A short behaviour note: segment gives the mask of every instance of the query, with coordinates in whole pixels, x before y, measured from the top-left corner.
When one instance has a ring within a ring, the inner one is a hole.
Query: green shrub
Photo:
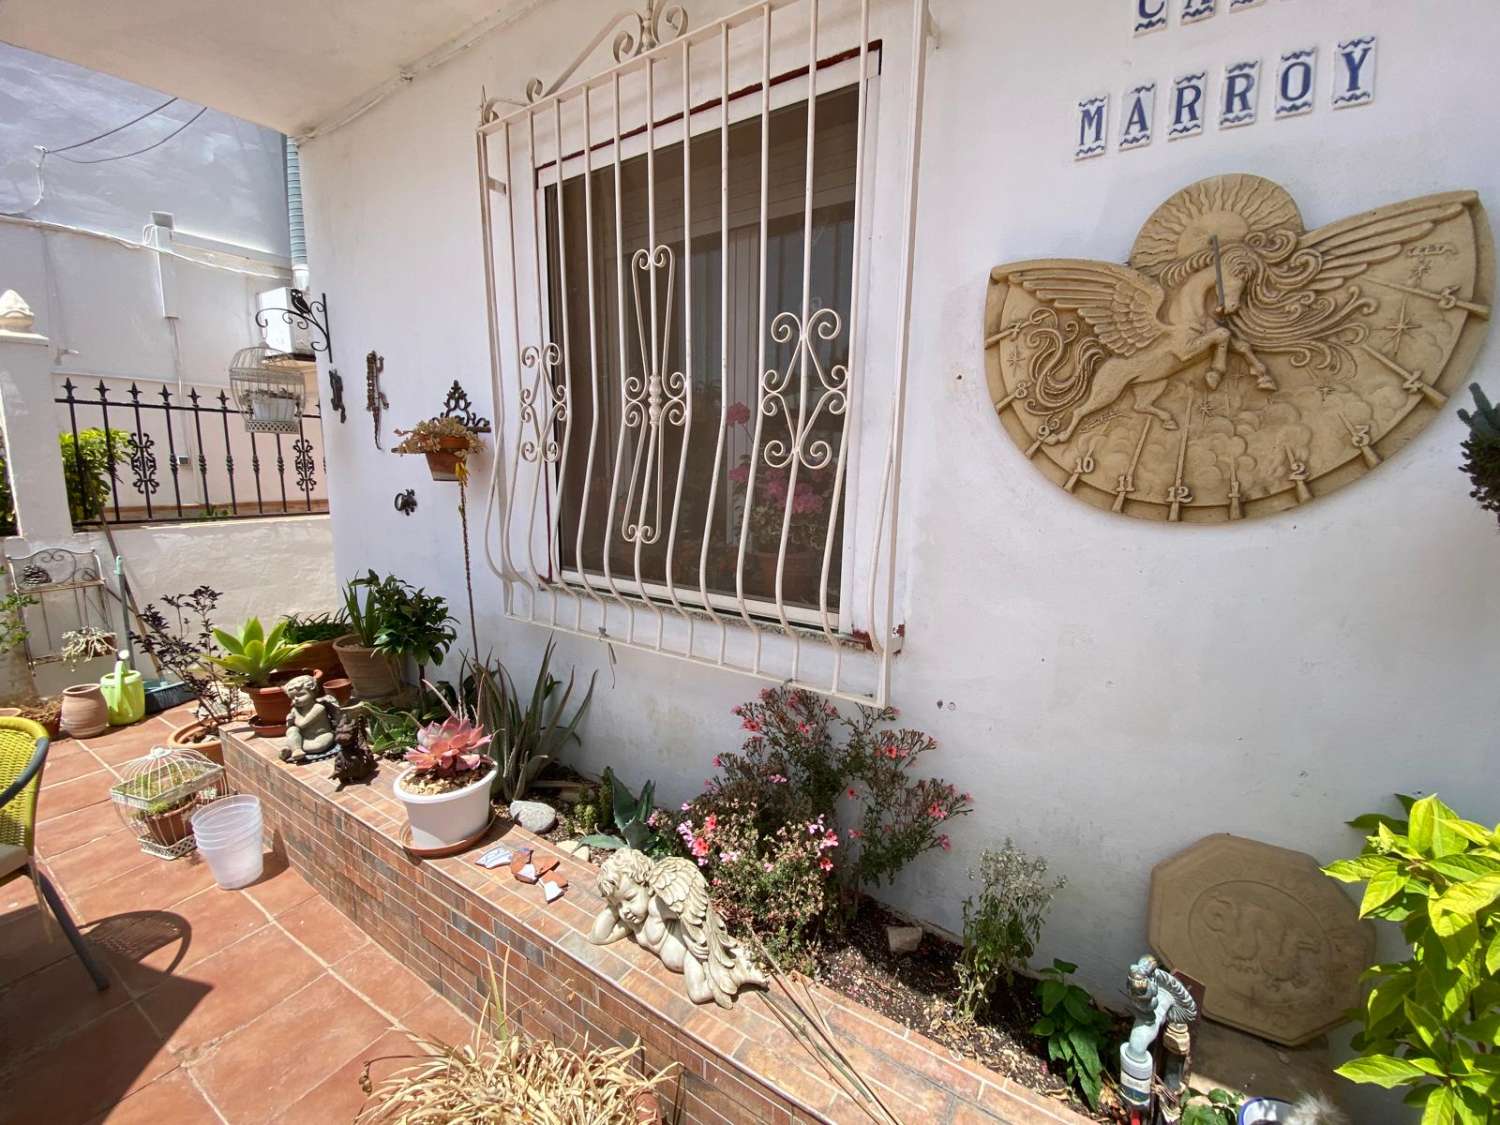
[[[1366,884],[1359,914],[1397,924],[1412,953],[1407,960],[1376,965],[1364,975],[1373,985],[1358,1016],[1363,1026],[1352,1043],[1361,1055],[1336,1069],[1345,1079],[1391,1088],[1410,1087],[1404,1101],[1423,1109],[1423,1125],[1454,1122],[1473,1125],[1500,1119],[1500,933],[1500,831],[1464,819],[1433,795],[1419,800],[1398,796],[1408,819],[1378,814],[1363,815],[1349,824],[1370,832],[1360,856],[1327,865],[1325,873],[1343,882]]]
[[[1043,919],[1054,894],[1065,886],[1066,879],[1047,880],[1047,862],[1016,849],[1009,838],[1002,849],[982,851],[978,871],[982,886],[977,903],[971,895],[963,904],[963,949],[957,968],[960,982],[959,1007],[967,1016],[976,1017],[984,1012],[995,987],[1002,979],[1011,986],[1016,971],[1025,967],[1040,936]],[[968,878],[976,878],[972,868]]]
[[[102,428],[89,428],[78,432],[76,443],[72,432],[60,433],[59,438],[63,472],[73,523],[78,524],[100,520],[111,498],[111,453],[115,463],[128,462],[130,455],[131,435],[122,430],[110,429],[108,439]]]
[[[1090,1108],[1098,1109],[1103,1070],[1100,1050],[1111,1037],[1113,1019],[1095,1006],[1088,992],[1066,979],[1078,966],[1055,959],[1053,965],[1043,971],[1043,978],[1037,986],[1043,1014],[1030,1030],[1045,1040],[1049,1059],[1058,1066],[1058,1071],[1064,1080],[1081,1091]]]

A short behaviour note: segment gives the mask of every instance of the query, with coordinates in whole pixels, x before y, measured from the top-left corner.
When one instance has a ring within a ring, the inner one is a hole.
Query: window
[[[563,575],[607,587],[609,581],[699,604],[710,599],[728,608],[740,594],[763,616],[779,602],[790,609],[837,609],[842,567],[843,457],[854,235],[854,163],[857,95],[850,89],[818,98],[811,222],[804,207],[808,115],[805,101],[770,114],[764,307],[771,322],[761,317],[760,117],[731,125],[728,144],[729,190],[720,200],[721,140],[718,128],[691,138],[690,228],[685,233],[681,141],[621,162],[621,224],[615,225],[613,168],[592,171],[587,202],[582,174],[564,181],[560,216],[556,185],[544,189],[551,338],[567,341],[572,377],[571,437],[595,434],[594,456],[570,456],[559,481],[555,532]],[[810,225],[812,248],[807,265],[810,346],[802,348],[804,234]],[[566,419],[553,422],[557,442],[568,439]]]
[[[886,698],[894,636],[894,529],[905,391],[915,180],[926,0],[768,0],[503,117],[489,102],[480,115],[479,150],[497,436],[489,562],[504,582],[507,614],[546,626],[868,702]],[[884,73],[907,18],[908,86]],[[890,108],[892,88],[905,113],[876,113],[877,92]]]

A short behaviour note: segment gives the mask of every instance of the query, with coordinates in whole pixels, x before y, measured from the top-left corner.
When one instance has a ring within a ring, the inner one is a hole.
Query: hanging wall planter
[[[424,454],[434,481],[457,481],[461,479],[464,460],[469,453],[478,451],[481,447],[479,437],[457,418],[438,416],[418,423],[413,429],[396,431],[403,439],[392,451],[398,454]]]
[[[306,392],[303,370],[305,363],[294,356],[279,352],[263,344],[237,351],[229,367],[230,388],[247,430],[253,433],[298,433]]]

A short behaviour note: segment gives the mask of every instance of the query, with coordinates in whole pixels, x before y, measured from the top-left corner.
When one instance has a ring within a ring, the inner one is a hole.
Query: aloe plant
[[[604,781],[613,795],[613,819],[619,835],[595,834],[584,837],[582,842],[591,847],[644,850],[654,835],[646,822],[654,807],[654,781],[646,781],[638,800],[607,766],[604,773]]]
[[[493,736],[488,749],[498,766],[491,793],[507,803],[523,798],[542,769],[561,754],[570,742],[580,741],[576,731],[592,700],[596,675],[590,678],[588,691],[570,718],[566,713],[576,685],[573,672],[559,698],[554,698],[561,682],[549,674],[554,645],[548,642],[534,686],[524,706],[511,677],[502,665],[475,665],[471,673],[480,724]]]
[[[280,621],[267,633],[257,617],[250,617],[237,635],[215,627],[213,635],[224,654],[211,656],[211,661],[224,669],[238,682],[247,686],[264,686],[269,682],[271,675],[301,655],[308,647],[306,643],[294,644],[285,640],[286,620]]]

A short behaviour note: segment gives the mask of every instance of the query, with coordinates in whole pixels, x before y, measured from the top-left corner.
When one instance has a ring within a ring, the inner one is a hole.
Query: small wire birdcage
[[[191,853],[196,847],[190,818],[199,808],[225,795],[227,789],[223,767],[196,751],[184,748],[156,747],[145,757],[126,762],[120,769],[122,780],[110,789],[110,797],[123,824],[139,839],[142,851],[168,860]]]
[[[239,349],[229,365],[230,388],[247,430],[260,433],[297,433],[306,397],[306,387],[302,372],[303,361],[263,344]]]

